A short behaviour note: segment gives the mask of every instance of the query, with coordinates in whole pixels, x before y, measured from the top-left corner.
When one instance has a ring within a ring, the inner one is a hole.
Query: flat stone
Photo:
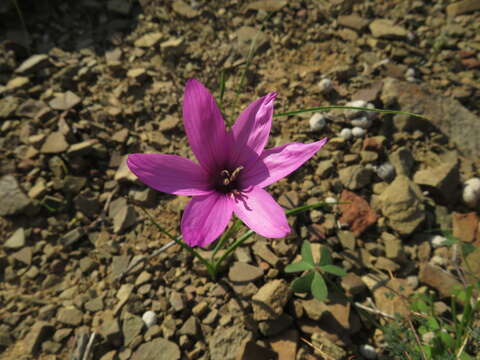
[[[273,12],[281,10],[287,3],[287,0],[258,0],[260,1],[255,1],[248,3],[248,5],[244,8],[247,10],[262,10],[266,12]]]
[[[33,118],[37,117],[37,115],[44,111],[47,107],[47,106],[44,102],[32,99],[28,99],[16,108],[15,114],[20,117],[24,117]]]
[[[19,249],[25,246],[25,233],[24,228],[19,228],[13,233],[3,245],[5,249]]]
[[[97,139],[90,139],[80,142],[81,143],[72,144],[69,148],[67,152],[68,156],[81,156],[93,152],[95,148],[95,145],[99,143]]]
[[[20,250],[12,254],[12,258],[28,266],[31,265],[32,259],[33,251],[32,247],[25,247]]]
[[[337,20],[339,25],[347,27],[357,31],[361,31],[362,30],[368,25],[369,21],[369,20],[363,18],[355,14],[350,14],[352,15],[343,15],[338,17]],[[365,100],[368,101],[370,100]]]
[[[358,295],[362,293],[366,290],[367,290],[367,286],[366,285],[359,276],[353,273],[348,273],[347,275],[342,277],[341,280],[341,284],[342,286],[349,295],[352,296]]]
[[[8,81],[8,82],[6,85],[6,89],[9,90],[17,90],[27,86],[28,85],[30,81],[28,77],[18,76],[17,76]]]
[[[373,36],[377,38],[396,39],[405,39],[408,33],[406,29],[401,26],[397,25],[392,21],[388,19],[376,19],[370,23],[369,27],[371,31]]]
[[[129,181],[133,182],[137,180],[137,179],[136,175],[132,172],[130,170],[126,162],[127,160],[127,155],[125,155],[122,159],[120,165],[115,174],[114,179],[116,181],[120,181],[118,182],[125,181]]]
[[[122,343],[122,334],[119,323],[118,319],[113,316],[111,312],[105,312],[102,317],[103,322],[100,328],[100,333],[107,341],[109,343],[113,345],[120,346]]]
[[[394,166],[396,174],[400,175],[404,175],[410,177],[412,170],[412,168],[415,162],[413,156],[411,152],[407,147],[401,147],[389,155],[389,159],[390,163]]]
[[[242,262],[236,262],[230,267],[228,277],[232,282],[241,283],[246,283],[255,281],[262,277],[264,273],[262,269],[258,267]]]
[[[395,230],[402,235],[411,235],[425,219],[425,210],[422,201],[423,197],[420,190],[417,185],[412,182],[405,176],[397,176],[395,180],[386,188],[379,198],[383,215],[389,220],[389,225]]]
[[[342,214],[339,220],[341,224],[346,224],[350,227],[350,231],[357,237],[363,233],[367,228],[376,223],[378,216],[375,212],[369,205],[367,201],[354,193],[347,190],[343,190],[340,199],[340,203],[339,207]]]
[[[342,184],[347,188],[351,190],[357,190],[369,184],[371,180],[373,174],[371,170],[364,167],[360,165],[353,165],[339,170],[339,178]]]
[[[456,203],[460,196],[460,178],[458,157],[456,155],[455,160],[443,163],[435,167],[428,168],[417,171],[414,176],[413,181],[419,185],[431,187],[435,189],[440,196],[451,204]]]
[[[4,175],[0,180],[0,216],[4,216],[15,215],[24,212],[28,207],[31,203],[31,201],[23,192],[20,188],[14,176],[8,175]]]
[[[65,152],[68,149],[69,145],[65,138],[64,134],[60,132],[53,132],[47,137],[40,150],[43,153],[52,154]]]
[[[129,314],[123,319],[122,330],[124,338],[124,344],[127,346],[140,334],[144,326],[144,323],[141,317]]]
[[[453,212],[452,217],[453,232],[453,236],[463,242],[467,242],[471,243],[476,241],[480,241],[479,220],[475,212],[463,213]]]
[[[199,11],[194,9],[189,5],[183,1],[181,0],[175,0],[172,5],[172,7],[173,11],[180,15],[190,19],[197,17],[200,13]]]
[[[290,329],[270,339],[270,344],[272,348],[277,354],[278,357],[277,360],[290,360],[296,358],[299,336],[298,331],[294,329]]]
[[[85,305],[85,310],[89,311],[93,313],[101,311],[104,309],[104,305],[103,300],[101,297],[97,297],[93,299],[86,302]]]
[[[325,355],[329,357],[328,358],[337,360],[347,358],[347,353],[341,347],[337,345],[331,340],[323,334],[316,332],[312,334],[311,339],[314,349],[322,349],[320,350],[315,350],[315,354],[324,357]]]
[[[21,102],[21,99],[13,96],[8,96],[1,99],[0,100],[0,118],[8,118],[12,116],[16,111]]]
[[[185,303],[182,295],[179,293],[175,291],[173,291],[170,296],[169,299],[170,304],[175,311],[182,311],[185,307]]]
[[[242,346],[238,349],[238,353],[236,355],[236,360],[249,360],[253,359],[258,360],[268,360],[273,359],[277,356],[273,351],[266,347],[258,345],[257,343],[252,340],[242,342]]]
[[[253,316],[256,321],[268,320],[273,320],[283,314],[283,309],[292,294],[292,290],[285,281],[276,279],[266,283],[259,290],[252,298]]]
[[[83,319],[83,313],[79,310],[73,307],[62,307],[64,308],[60,308],[57,314],[57,321],[63,324],[76,327],[78,326],[82,323]]]
[[[32,327],[27,335],[24,340],[25,350],[27,354],[33,355],[37,353],[43,341],[45,341],[48,336],[53,332],[53,326],[43,321],[37,321]]]
[[[163,37],[163,33],[159,32],[150,32],[152,33],[148,33],[137,39],[133,44],[137,47],[142,47],[149,48],[157,44]]]
[[[274,336],[278,334],[291,327],[293,322],[293,318],[289,315],[284,313],[275,319],[271,320],[267,320],[258,322],[258,327],[262,335],[269,337]]]
[[[462,287],[462,285],[453,275],[439,267],[434,265],[428,264],[424,264],[420,266],[419,279],[420,282],[424,283],[438,291],[442,297],[449,297],[454,293],[454,289]]]
[[[49,105],[52,109],[59,110],[63,111],[71,109],[77,105],[81,102],[81,99],[77,95],[70,91],[57,95],[49,102]]]
[[[237,324],[230,327],[217,327],[212,335],[207,339],[211,360],[236,360],[236,354],[239,353],[244,342],[252,339],[252,334],[246,330],[242,324]]]
[[[402,294],[406,299],[413,293],[413,289],[406,279],[401,279],[395,278],[389,280],[383,285],[382,283],[378,283],[373,289],[374,300],[376,305],[379,310],[393,316],[397,313],[405,317],[410,314],[410,309],[404,299],[392,291],[391,289],[395,290],[398,294]]]
[[[35,54],[37,55],[33,55],[24,61],[22,63],[15,71],[17,73],[23,73],[32,72],[32,73],[39,70],[43,68],[49,64],[48,55],[44,54]]]
[[[480,10],[480,1],[476,0],[462,0],[464,1],[459,1],[448,5],[446,9],[448,17],[455,17],[455,16],[464,14],[472,12],[478,10]]]
[[[252,54],[259,52],[267,48],[269,44],[268,37],[264,33],[253,27],[245,26],[241,26],[235,33],[237,38],[236,49],[238,53],[243,54],[248,54],[252,46],[252,42],[255,38],[255,43],[252,49]]]
[[[131,359],[134,360],[157,360],[160,358],[171,360],[180,360],[180,350],[177,344],[163,338],[157,338],[149,342],[144,343],[134,352]]]
[[[178,333],[180,335],[188,335],[196,338],[198,335],[199,337],[200,329],[197,317],[192,316],[187,319],[179,330]]]
[[[252,248],[254,254],[258,256],[265,261],[271,265],[271,266],[276,267],[279,265],[280,260],[278,256],[270,250],[265,242],[262,242],[258,241],[256,242],[255,242]]]
[[[78,227],[71,230],[62,236],[61,239],[63,245],[67,247],[72,245],[79,241],[82,237],[86,234],[84,229],[82,227]]]

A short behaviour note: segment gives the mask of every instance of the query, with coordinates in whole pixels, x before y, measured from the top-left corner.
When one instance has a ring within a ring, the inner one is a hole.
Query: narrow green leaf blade
[[[284,270],[287,273],[301,272],[306,270],[310,270],[314,268],[314,266],[302,260],[300,262],[287,265]]]
[[[326,300],[326,299],[328,295],[328,289],[325,282],[323,278],[319,273],[315,272],[314,273],[313,280],[311,284],[311,290],[312,294],[317,300],[322,301]]]
[[[344,269],[339,267],[335,265],[323,265],[325,266],[320,266],[321,270],[334,275],[342,277],[347,275],[347,273]]]
[[[312,265],[313,268],[314,262],[313,257],[311,249],[311,245],[309,241],[305,240],[302,245],[301,252],[301,254],[303,261],[307,263]]]
[[[312,282],[314,277],[314,272],[310,272],[305,275],[299,278],[295,279],[292,283],[292,288],[294,292],[301,293],[305,293],[310,291]]]
[[[331,265],[333,261],[332,260],[330,253],[327,247],[323,246],[320,249],[320,261],[319,266],[322,267],[326,265]]]

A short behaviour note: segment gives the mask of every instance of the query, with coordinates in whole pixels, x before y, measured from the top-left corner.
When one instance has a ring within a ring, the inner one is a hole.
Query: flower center
[[[225,169],[220,172],[220,175],[216,185],[216,190],[222,193],[236,195],[239,193],[237,179],[240,173],[244,166],[238,166],[235,170],[231,171]]]

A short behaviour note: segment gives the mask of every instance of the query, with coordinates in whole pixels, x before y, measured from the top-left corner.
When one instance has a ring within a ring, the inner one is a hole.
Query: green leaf
[[[313,280],[311,284],[311,290],[312,294],[317,300],[322,301],[323,301],[327,298],[328,294],[328,289],[325,282],[323,278],[319,273],[315,272],[314,273]]]
[[[332,260],[330,253],[327,247],[323,246],[320,249],[320,259],[319,266],[322,267],[326,265],[331,265],[333,261]]]
[[[314,265],[314,262],[312,253],[311,249],[311,245],[309,241],[305,240],[302,245],[301,252],[302,260],[309,264]]]
[[[334,265],[323,265],[325,266],[320,266],[320,269],[328,273],[338,276],[342,277],[347,275],[347,273],[344,269]]]
[[[447,347],[448,348],[453,349],[455,343],[453,339],[450,334],[447,333],[442,331],[439,331],[438,333],[440,338],[442,341]]]
[[[464,257],[466,257],[470,254],[476,250],[474,249],[476,249],[474,245],[470,243],[462,243],[461,246],[462,253]]]
[[[292,283],[292,288],[294,292],[301,293],[305,293],[310,291],[312,282],[314,277],[314,272],[310,272],[305,275],[299,278],[295,279]]]
[[[301,261],[297,263],[287,265],[284,270],[287,273],[301,272],[306,270],[310,270],[314,268],[314,266],[302,260],[303,261]]]
[[[440,329],[440,326],[437,320],[433,317],[428,317],[427,319],[427,323],[430,329],[432,330],[436,330]]]

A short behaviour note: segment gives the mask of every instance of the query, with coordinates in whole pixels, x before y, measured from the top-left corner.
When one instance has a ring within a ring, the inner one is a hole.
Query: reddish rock
[[[466,58],[461,60],[462,65],[469,69],[479,68],[480,66],[480,60],[477,59],[473,57],[471,58]]]
[[[378,216],[373,209],[371,209],[367,201],[354,193],[344,189],[341,195],[340,202],[345,204],[338,205],[342,214],[342,215],[339,221],[343,224],[347,224],[350,226],[350,230],[357,236],[361,235],[366,229],[377,221]]]
[[[472,212],[464,214],[455,212],[452,214],[453,232],[453,236],[460,240],[464,242],[474,242],[478,235],[477,235],[479,220],[475,212]]]

